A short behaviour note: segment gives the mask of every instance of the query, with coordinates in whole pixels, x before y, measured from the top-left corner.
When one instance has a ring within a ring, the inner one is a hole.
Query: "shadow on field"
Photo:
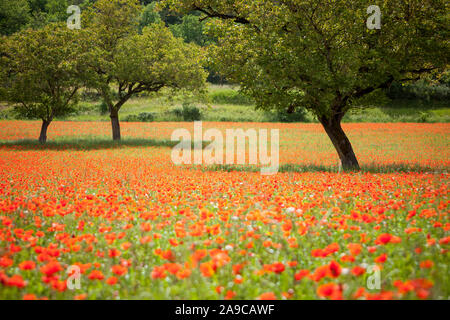
[[[369,165],[362,165],[360,173],[408,173],[412,172],[417,173],[447,173],[449,168],[434,168],[427,166],[400,164],[391,164],[387,165],[385,164],[381,166],[376,164]],[[291,172],[295,173],[318,172],[324,172],[337,173],[339,172],[337,166],[311,165],[283,164],[285,165],[280,165],[278,172],[281,173],[286,173]],[[192,167],[195,169],[199,169],[202,171],[243,172],[260,172],[261,168],[257,166],[241,165],[210,165],[212,166]]]
[[[118,149],[126,147],[151,147],[172,148],[181,142],[177,141],[136,138],[126,138],[120,141],[114,141],[109,138],[88,138],[83,139],[63,138],[54,141],[50,140],[44,145],[40,144],[37,140],[30,140],[0,141],[0,149],[19,150],[48,150],[65,151],[70,150],[83,151],[109,149]],[[433,168],[429,166],[423,166],[416,164],[412,165],[403,163],[381,165],[374,163],[367,165],[361,165],[361,172],[374,173],[391,173],[400,172],[407,173],[411,172],[418,173],[447,173],[450,168],[447,167]],[[285,164],[280,166],[278,172],[283,173],[294,172],[292,173],[315,172],[325,172],[338,173],[338,166],[315,165]],[[208,171],[237,172],[260,172],[261,167],[253,165],[221,165],[199,166],[195,166],[189,167],[194,170]],[[210,142],[202,141],[203,148],[207,146]],[[192,141],[188,147],[195,149],[195,145]]]
[[[145,139],[141,138],[137,139],[133,138],[124,139],[120,141],[114,141],[109,138],[98,138],[92,139],[86,138],[88,139],[62,139],[54,141],[49,141],[45,144],[41,144],[35,140],[0,141],[0,148],[24,150],[81,150],[91,150],[112,149],[126,147],[165,147],[169,148],[178,144],[180,142],[173,142],[169,140]]]

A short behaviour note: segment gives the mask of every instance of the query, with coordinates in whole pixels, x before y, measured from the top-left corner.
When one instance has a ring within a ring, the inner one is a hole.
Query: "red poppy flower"
[[[22,270],[31,270],[35,269],[36,265],[33,261],[23,261],[23,262],[19,264],[19,268]]]
[[[268,292],[261,294],[258,298],[258,300],[277,300],[277,299],[276,295],[272,292]]]

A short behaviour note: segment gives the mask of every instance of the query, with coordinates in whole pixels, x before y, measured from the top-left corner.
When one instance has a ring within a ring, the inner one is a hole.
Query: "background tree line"
[[[97,1],[95,0],[3,0],[0,4],[0,35],[10,35],[18,31],[28,28],[38,29],[52,22],[64,22],[68,19],[67,9],[69,5],[77,5],[81,7],[82,12]],[[212,37],[208,36],[204,31],[204,27],[205,23],[198,20],[199,12],[194,12],[187,14],[180,14],[167,9],[157,10],[155,5],[161,0],[141,0],[139,3],[141,7],[138,17],[138,27],[140,32],[147,26],[156,22],[164,22],[170,29],[175,36],[183,38],[187,43],[194,43],[203,47],[216,40]],[[220,84],[226,83],[225,78],[212,70],[207,65],[208,75],[208,82]]]
[[[82,12],[96,2],[96,0],[3,0],[0,4],[0,35],[10,35],[18,31],[28,28],[38,29],[49,23],[56,22],[64,22],[68,19],[67,8],[71,5],[77,5],[81,7]],[[178,14],[167,9],[160,10],[156,10],[156,5],[159,0],[142,0],[138,2],[141,6],[139,10],[138,17],[139,31],[150,24],[161,21],[168,27],[169,27],[176,36],[181,37],[187,42],[193,42],[200,46],[204,46],[214,40],[206,35],[203,31],[204,23],[198,20],[199,12],[194,12],[186,15]]]

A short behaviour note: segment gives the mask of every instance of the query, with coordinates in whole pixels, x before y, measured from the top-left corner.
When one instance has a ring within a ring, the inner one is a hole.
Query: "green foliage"
[[[190,43],[194,43],[202,47],[205,47],[214,43],[215,43],[215,39],[207,35],[205,31],[205,22],[199,20],[199,14],[189,14],[184,16],[183,17],[180,23],[170,24],[169,27],[172,32],[176,37],[183,38],[185,42]],[[207,68],[208,74],[208,81],[212,83],[224,83],[223,78],[213,70],[211,68]]]
[[[200,110],[197,106],[193,105],[190,103],[185,102],[184,104],[183,102],[182,108],[176,108],[172,111],[174,115],[178,117],[183,119],[185,121],[190,122],[195,121],[199,121],[202,119],[202,115]]]
[[[297,109],[291,113],[290,113],[283,109],[274,109],[276,110],[272,111],[270,115],[271,115],[273,120],[272,121],[285,123],[298,122],[309,122],[309,121],[306,110],[304,109]]]
[[[209,94],[212,103],[221,104],[247,105],[254,105],[254,103],[253,99],[235,90],[231,89],[224,89],[226,90],[221,90],[215,91]]]
[[[13,108],[4,108],[0,109],[0,119],[3,120],[11,120],[18,119],[20,116],[16,114],[15,113]]]
[[[24,27],[29,21],[31,17],[30,14],[30,8],[27,0],[0,0],[0,35],[9,35],[14,33],[18,31]]]
[[[421,80],[411,84],[401,84],[397,82],[393,83],[387,91],[387,96],[392,99],[417,99],[429,101],[432,100],[442,101],[446,101],[450,102],[450,87],[446,85],[440,84],[429,84],[426,80]]]
[[[204,23],[200,21],[198,15],[187,15],[182,18],[182,23],[178,24],[169,25],[172,32],[176,37],[180,37],[184,39],[188,43],[194,43],[200,46],[205,46],[211,43],[212,39],[207,36],[204,32]]]
[[[28,0],[29,5],[32,11],[32,12],[45,11],[47,2],[49,0]]]
[[[450,87],[450,70],[448,67],[447,69],[442,72],[443,73],[438,74],[438,79],[439,83],[448,87]]]
[[[153,3],[148,4],[143,10],[139,19],[139,32],[142,33],[143,28],[150,25],[154,23],[160,23],[161,21],[161,16],[155,9],[156,2],[151,2]]]
[[[80,99],[83,101],[97,101],[101,99],[101,96],[97,91],[88,89],[85,89],[81,91],[80,95]]]
[[[99,105],[99,110],[100,114],[102,114],[103,115],[108,113],[109,112],[109,108],[106,102],[102,101]]]
[[[129,115],[123,120],[126,122],[153,122],[155,118],[154,114],[149,112],[143,112],[145,113],[140,113],[137,115]]]
[[[66,0],[47,0],[45,7],[47,13],[47,17],[48,21],[53,22],[62,22],[66,20],[68,16],[67,11],[68,5],[69,7],[69,2]]]
[[[140,113],[138,116],[138,120],[142,122],[153,122],[155,117],[153,113],[145,112],[147,113]]]
[[[98,48],[98,54],[106,54],[99,63],[107,63],[113,56],[116,48],[120,40],[135,33],[138,25],[138,19],[140,11],[140,7],[137,0],[97,0],[92,6],[87,8],[83,14],[83,20],[90,32],[90,39]]]
[[[419,115],[418,122],[422,123],[426,123],[429,122],[429,117],[428,113],[422,112],[420,112]]]
[[[145,28],[142,35],[135,35],[128,38],[121,42],[117,48],[117,54],[114,61],[115,67],[112,73],[117,80],[132,83],[141,83],[143,87],[148,88],[150,92],[159,87],[184,88],[195,91],[203,88],[206,75],[202,67],[202,56],[198,47],[192,44],[184,44],[181,39],[174,38],[169,29],[162,24],[154,24]]]
[[[77,91],[83,84],[84,78],[87,74],[83,60],[83,53],[87,50],[79,37],[83,31],[76,32],[67,29],[65,25],[51,24],[40,30],[27,30],[2,40],[0,44],[2,55],[0,62],[1,67],[2,95],[6,101],[13,103],[18,114],[28,118],[39,118],[50,122],[55,117],[62,116],[73,111],[73,107],[77,100]]]
[[[2,0],[0,3],[0,34],[5,35],[9,35],[13,33],[29,27],[36,29],[42,28],[50,23],[57,22],[64,22],[68,19],[67,9],[69,5],[80,5],[82,10],[96,0],[9,0]]]

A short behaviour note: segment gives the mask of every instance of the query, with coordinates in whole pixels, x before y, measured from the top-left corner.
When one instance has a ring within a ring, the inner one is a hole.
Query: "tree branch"
[[[233,20],[237,23],[244,24],[250,24],[250,21],[246,18],[235,15],[220,13],[216,11],[211,7],[210,6],[206,9],[202,8],[198,6],[194,3],[192,7],[193,10],[198,11],[205,14],[207,16],[205,17],[200,19],[200,21],[206,20],[208,18],[217,18],[225,20]]]
[[[356,88],[356,89],[353,94],[349,94],[344,97],[342,101],[346,102],[351,98],[360,98],[368,94],[369,94],[378,89],[383,89],[387,88],[393,83],[394,79],[394,78],[391,74],[386,81],[376,86],[372,86],[365,88],[359,88],[361,87]]]
[[[67,106],[70,101],[74,96],[78,90],[80,88],[76,87],[74,89],[69,96],[65,103],[64,107]]]

